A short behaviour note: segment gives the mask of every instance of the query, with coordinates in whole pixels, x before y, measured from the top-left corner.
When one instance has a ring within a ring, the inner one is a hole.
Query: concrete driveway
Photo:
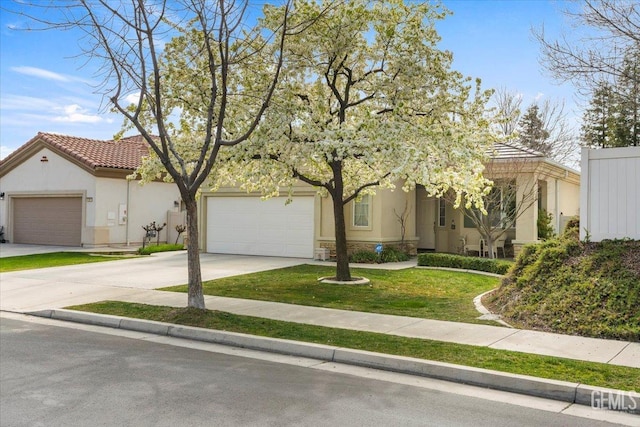
[[[0,274],[0,310],[23,312],[48,308],[60,308],[65,306],[109,299],[117,300],[122,297],[144,293],[157,288],[187,283],[187,251],[158,253],[151,256],[95,263],[12,272]],[[297,265],[310,261],[306,259],[210,254],[201,254],[201,267],[203,280],[207,280]]]

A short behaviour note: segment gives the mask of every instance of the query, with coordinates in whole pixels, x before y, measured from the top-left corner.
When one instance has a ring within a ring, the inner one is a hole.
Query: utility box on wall
[[[640,147],[622,147],[618,148],[590,149],[583,147],[581,164],[580,225],[580,239],[598,242],[607,239],[617,239],[628,238],[640,241]]]

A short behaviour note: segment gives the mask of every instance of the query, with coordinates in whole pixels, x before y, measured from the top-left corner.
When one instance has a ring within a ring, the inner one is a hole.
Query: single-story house
[[[127,179],[149,149],[139,136],[115,141],[102,141],[44,133],[40,133],[0,163],[0,224],[5,227],[5,238],[11,242],[94,246],[132,243],[139,244],[144,236],[142,226],[154,221],[168,224],[160,241],[173,241],[176,237],[174,226],[185,222],[177,187],[172,183],[154,182],[141,186]],[[200,200],[200,247],[204,252],[312,258],[320,247],[332,253],[335,249],[332,202],[329,197],[322,197],[311,187],[301,183],[293,192],[291,203],[286,203],[288,197],[277,197],[266,200],[235,188],[222,188],[215,192],[203,190]],[[445,252],[461,252],[460,241],[463,236],[469,241],[479,238],[478,232],[466,222],[463,212],[445,199],[430,197],[422,186],[410,192],[385,190],[346,205],[347,235],[350,251],[403,244],[412,253],[422,250]],[[521,163],[516,179],[519,187],[535,188],[538,200],[518,218],[515,228],[507,231],[516,251],[522,244],[537,241],[537,209],[542,208],[553,215],[553,227],[559,231],[567,219],[578,214],[580,177],[577,172],[544,158],[540,153],[512,145],[498,144],[494,154],[494,166],[487,178],[501,179],[513,168],[499,166]],[[399,217],[404,217],[404,237]]]
[[[200,218],[204,219],[200,235],[202,249],[208,252],[283,256],[312,257],[315,248],[325,248],[332,254],[335,250],[333,213],[331,197],[320,197],[311,187],[301,184],[295,191],[291,203],[285,204],[287,197],[278,197],[264,201],[255,195],[242,192],[235,188],[222,188],[215,192],[202,192]],[[413,253],[422,250],[444,252],[462,252],[461,240],[474,241],[480,238],[479,232],[466,220],[462,209],[455,209],[449,200],[430,197],[422,186],[408,193],[401,190],[378,190],[375,196],[364,196],[361,201],[348,203],[345,213],[349,251],[364,249],[372,250],[379,244],[386,246],[403,246]],[[541,153],[513,144],[502,143],[496,145],[492,155],[492,167],[486,170],[488,179],[515,179],[518,188],[534,193],[536,200],[518,217],[515,227],[506,232],[516,254],[527,243],[536,242],[538,238],[537,221],[539,209],[544,209],[553,216],[552,224],[556,233],[563,228],[568,219],[579,214],[580,177],[578,172],[546,158]],[[400,220],[402,216],[406,217],[404,240],[402,234]]]
[[[77,246],[95,246],[141,244],[146,232],[141,228],[154,221],[159,224],[169,223],[160,234],[161,241],[173,241],[177,236],[174,225],[183,221],[180,212],[180,195],[174,183],[154,182],[141,186],[137,181],[125,179],[140,165],[142,157],[148,154],[148,146],[139,136],[114,140],[95,140],[49,133],[39,133],[35,137],[0,162],[0,226],[4,227],[5,239],[13,243]]]

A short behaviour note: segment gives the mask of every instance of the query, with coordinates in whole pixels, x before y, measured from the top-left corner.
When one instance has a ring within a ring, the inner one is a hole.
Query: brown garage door
[[[32,198],[13,198],[13,243],[73,246],[81,246],[82,208],[82,197],[34,197]]]

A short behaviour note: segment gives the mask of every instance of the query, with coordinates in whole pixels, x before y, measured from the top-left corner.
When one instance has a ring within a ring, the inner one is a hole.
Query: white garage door
[[[207,252],[217,253],[313,258],[314,197],[310,196],[294,197],[292,203],[285,205],[286,197],[278,197],[262,201],[259,197],[207,197]]]

